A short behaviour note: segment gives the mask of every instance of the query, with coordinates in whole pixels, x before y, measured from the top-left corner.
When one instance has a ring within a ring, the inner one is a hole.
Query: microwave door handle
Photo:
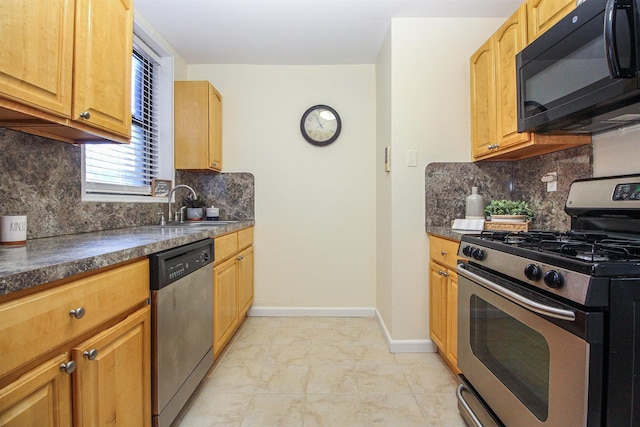
[[[517,293],[505,288],[466,269],[463,264],[457,264],[457,270],[458,274],[472,281],[475,281],[488,289],[518,305],[536,313],[562,320],[575,321],[576,317],[575,312],[545,305],[525,297]]]
[[[632,68],[633,64],[629,64],[631,67],[625,68],[620,65],[620,60],[618,50],[618,44],[616,40],[617,16],[617,11],[622,9],[626,11],[627,20],[629,19],[631,43],[630,49],[632,49],[631,54],[635,63],[635,36],[634,38],[635,27],[634,10],[633,3],[626,0],[608,0],[605,7],[604,24],[604,32],[605,54],[611,78],[626,78],[633,77],[635,70]]]

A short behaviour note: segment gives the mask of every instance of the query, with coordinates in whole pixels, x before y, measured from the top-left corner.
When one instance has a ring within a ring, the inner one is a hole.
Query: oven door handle
[[[495,283],[465,269],[464,264],[458,264],[457,269],[458,274],[468,279],[479,283],[483,286],[503,297],[529,310],[543,315],[563,320],[574,321],[576,320],[575,312],[545,305],[529,299],[517,293],[503,287]]]

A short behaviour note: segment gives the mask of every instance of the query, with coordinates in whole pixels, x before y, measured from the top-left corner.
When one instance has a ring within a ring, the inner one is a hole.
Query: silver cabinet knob
[[[83,307],[79,307],[75,309],[71,309],[69,312],[69,316],[77,319],[81,319],[85,314],[85,310]]]
[[[241,255],[237,257],[237,260],[240,261],[244,259],[244,257],[245,256]]]
[[[83,352],[83,356],[89,360],[93,360],[97,357],[98,353],[98,350],[94,348],[93,349],[86,351]]]
[[[440,253],[441,255],[445,256],[449,253],[447,251],[441,250]]]
[[[89,111],[85,111],[79,114],[82,119],[90,119],[91,116]]]
[[[65,373],[70,374],[74,372],[76,368],[76,362],[74,361],[70,361],[66,363],[62,363],[60,366],[60,370]]]

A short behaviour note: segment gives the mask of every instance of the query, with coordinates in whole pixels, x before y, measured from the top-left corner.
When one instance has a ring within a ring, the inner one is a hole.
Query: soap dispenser
[[[484,209],[484,205],[483,196],[478,193],[478,187],[473,186],[471,195],[466,197],[466,204],[465,219],[485,219]]]

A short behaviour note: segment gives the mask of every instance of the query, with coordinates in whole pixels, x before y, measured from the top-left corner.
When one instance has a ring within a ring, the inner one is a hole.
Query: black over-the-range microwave
[[[587,0],[517,54],[518,132],[531,131],[541,133],[592,134],[629,125],[640,121],[640,14],[640,0]]]

